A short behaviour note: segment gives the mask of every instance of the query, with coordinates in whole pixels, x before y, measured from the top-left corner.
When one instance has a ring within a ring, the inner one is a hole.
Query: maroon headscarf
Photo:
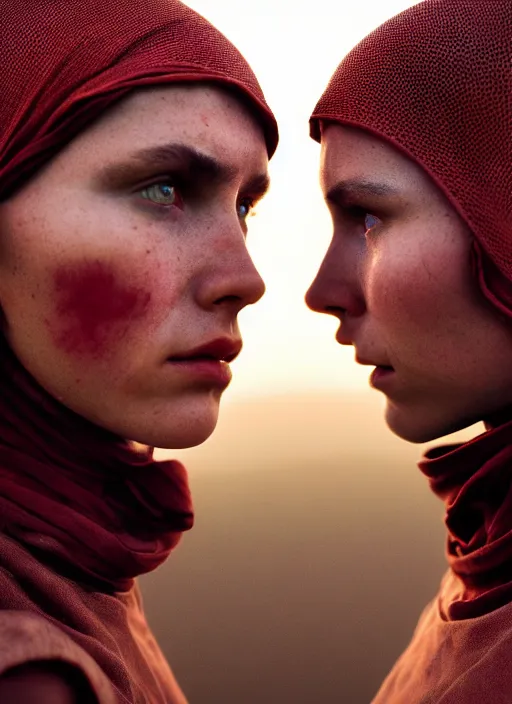
[[[269,155],[273,155],[278,139],[277,126],[253,72],[235,47],[212,24],[176,0],[0,0],[0,201],[6,199],[73,138],[116,101],[139,87],[186,82],[212,82],[230,89],[252,110],[264,130]],[[31,552],[72,579],[108,590],[127,590],[136,576],[153,569],[166,558],[181,533],[192,526],[192,511],[185,470],[178,461],[155,462],[151,448],[141,450],[79,417],[46,393],[23,368],[0,334],[0,530],[29,547]]]
[[[310,124],[312,137],[320,142],[322,119],[361,127],[392,144],[424,168],[474,233],[474,267],[482,290],[491,302],[508,315],[512,316],[512,5],[511,0],[425,0],[385,23],[360,42],[341,62],[313,112]]]
[[[269,156],[274,153],[278,139],[277,125],[254,74],[238,50],[215,28],[202,17],[177,0],[20,0],[0,0],[0,201],[4,199],[57,151],[113,103],[137,87],[184,82],[211,81],[234,89],[259,118],[265,133]]]

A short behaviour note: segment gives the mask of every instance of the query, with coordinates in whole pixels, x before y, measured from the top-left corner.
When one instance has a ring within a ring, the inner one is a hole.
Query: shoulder
[[[9,670],[0,677],[0,703],[5,704],[94,704],[98,701],[86,679],[80,671],[63,662],[49,662],[42,661],[20,665]]]
[[[77,704],[93,702],[104,704],[114,704],[117,700],[112,684],[104,672],[87,651],[60,628],[41,615],[26,611],[0,610],[0,704],[11,702],[18,704]],[[89,692],[92,699],[76,698],[82,692]],[[42,699],[40,692],[45,692],[52,688],[46,699]]]

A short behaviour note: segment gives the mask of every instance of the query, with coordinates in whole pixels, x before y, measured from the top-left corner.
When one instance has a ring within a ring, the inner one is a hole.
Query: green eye
[[[177,198],[177,191],[175,187],[167,183],[163,182],[154,184],[145,188],[141,192],[141,196],[146,199],[154,203],[161,205],[172,205],[176,204]]]

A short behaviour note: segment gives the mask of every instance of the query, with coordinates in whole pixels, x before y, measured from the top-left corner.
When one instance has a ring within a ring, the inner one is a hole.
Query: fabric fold
[[[471,618],[493,610],[512,600],[512,421],[508,419],[501,425],[493,427],[467,443],[436,448],[427,452],[419,467],[428,479],[433,492],[446,503],[445,523],[448,531],[446,551],[449,566],[461,582],[461,592],[454,603],[448,606],[450,618]]]

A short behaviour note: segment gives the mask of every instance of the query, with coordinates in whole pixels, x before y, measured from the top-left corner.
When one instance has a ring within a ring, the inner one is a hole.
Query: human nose
[[[212,256],[203,272],[200,285],[197,292],[198,301],[203,308],[212,309],[222,306],[229,309],[232,313],[236,314],[246,306],[257,302],[265,294],[265,285],[249,254],[243,234],[239,231],[235,235],[222,237],[212,249]]]
[[[342,316],[347,315],[354,317],[362,315],[365,310],[364,296],[361,279],[362,275],[363,257],[360,251],[349,243],[343,242],[334,236],[317,273],[305,296],[307,307],[316,312],[333,315],[341,320]]]

